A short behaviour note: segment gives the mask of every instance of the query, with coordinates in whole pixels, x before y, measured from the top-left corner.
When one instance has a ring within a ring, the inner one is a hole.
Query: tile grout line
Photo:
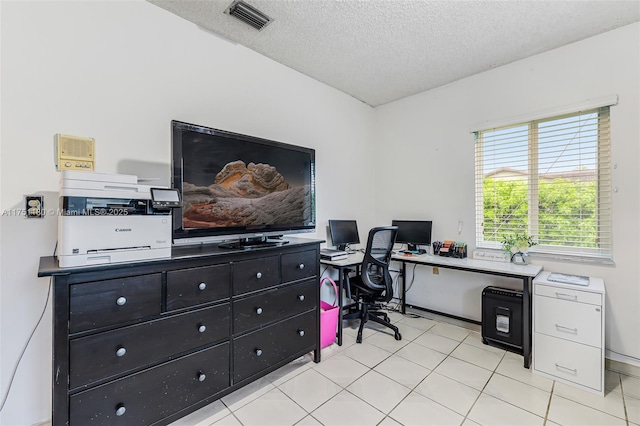
[[[548,416],[550,411],[551,403],[553,396],[555,388],[555,383],[556,385],[555,379],[552,383],[552,385],[551,390],[549,395],[549,399],[545,413],[544,419],[543,426],[546,426],[547,422],[549,421]]]

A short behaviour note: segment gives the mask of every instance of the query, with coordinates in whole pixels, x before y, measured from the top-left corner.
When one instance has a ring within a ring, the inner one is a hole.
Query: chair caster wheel
[[[356,343],[362,343],[362,335],[358,335],[356,339]]]
[[[398,332],[396,332],[395,335],[395,340],[400,341],[402,337],[400,333]]]
[[[487,340],[483,338],[482,341],[483,344],[488,345],[488,341]]]

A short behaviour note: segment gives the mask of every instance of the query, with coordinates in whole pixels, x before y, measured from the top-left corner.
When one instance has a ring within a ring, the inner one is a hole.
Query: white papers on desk
[[[347,259],[349,254],[345,251],[331,249],[325,248],[321,248],[320,253],[320,255],[322,259],[331,260],[340,260]]]
[[[548,281],[557,282],[576,285],[585,286],[589,286],[589,277],[585,276],[572,275],[559,273],[550,273],[547,278]]]

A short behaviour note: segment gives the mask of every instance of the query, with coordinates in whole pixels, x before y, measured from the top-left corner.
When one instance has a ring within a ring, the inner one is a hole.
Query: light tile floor
[[[322,350],[322,363],[314,364],[311,355],[307,355],[247,386],[175,422],[171,426],[328,425],[362,426],[375,425],[461,425],[465,426],[520,425],[621,425],[640,426],[640,379],[606,370],[606,393],[604,398],[533,374],[523,367],[523,358],[516,354],[482,344],[477,326],[445,322],[439,317],[431,319],[392,312],[389,317],[399,326],[403,339],[398,341],[375,324],[365,329],[362,344],[355,344],[358,322],[345,322],[343,346],[335,344]]]

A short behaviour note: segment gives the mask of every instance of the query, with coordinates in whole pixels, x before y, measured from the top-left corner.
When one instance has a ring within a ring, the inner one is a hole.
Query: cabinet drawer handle
[[[121,296],[116,301],[117,305],[122,306],[126,304],[127,300],[125,297]]]
[[[206,283],[202,282],[201,282],[198,287],[201,291],[206,289]]]
[[[199,324],[198,330],[200,333],[204,333],[206,330],[206,326],[201,324],[200,326]]]
[[[304,263],[302,263],[298,265],[298,269],[303,270],[305,266]]]
[[[126,349],[123,347],[119,347],[116,351],[116,355],[119,357],[121,357],[125,355],[126,353]]]
[[[121,416],[125,414],[126,410],[125,406],[123,404],[119,404],[116,408],[115,414],[117,415],[115,416]]]
[[[304,330],[298,330],[298,335],[301,337],[303,337],[305,334]]]
[[[570,372],[577,376],[577,369],[573,369],[566,367],[563,366],[558,364],[559,363],[555,363],[556,368],[558,369],[562,369]]]
[[[298,299],[299,301],[303,301],[305,300],[305,296],[303,295],[298,295]]]
[[[561,299],[568,300],[576,301],[578,300],[578,296],[577,295],[573,295],[561,293],[556,292],[556,297]]]
[[[261,272],[257,272],[256,277],[258,279],[262,278],[262,274]]]
[[[263,351],[260,349],[255,349],[255,353],[258,357],[262,355]]]
[[[255,311],[256,311],[257,315],[261,315],[263,313],[263,309],[261,307],[257,307]]]
[[[559,331],[577,335],[578,333],[578,329],[576,328],[572,328],[566,327],[556,324],[555,325],[556,329]]]
[[[199,371],[198,376],[198,381],[202,382],[206,379],[206,375],[201,371]]]

